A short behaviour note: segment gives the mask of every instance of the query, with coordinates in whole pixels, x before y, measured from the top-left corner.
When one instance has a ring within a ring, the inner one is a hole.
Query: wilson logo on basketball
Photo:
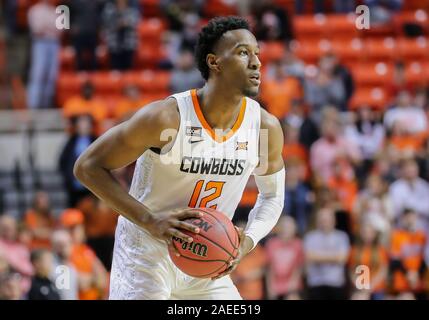
[[[207,255],[207,250],[208,250],[207,246],[201,243],[195,242],[190,242],[192,243],[185,242],[181,239],[176,237],[173,237],[173,241],[180,243],[183,250],[188,250],[194,254],[201,257],[206,257]]]
[[[209,223],[201,219],[194,219],[190,222],[194,225],[202,229],[206,232],[213,226],[209,224]]]

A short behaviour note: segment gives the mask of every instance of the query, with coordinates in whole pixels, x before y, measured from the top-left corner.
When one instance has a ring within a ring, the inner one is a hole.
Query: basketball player
[[[110,299],[242,299],[229,276],[241,258],[254,248],[260,239],[266,236],[277,222],[283,208],[285,171],[282,157],[283,135],[279,121],[259,106],[251,97],[258,95],[260,80],[259,46],[245,19],[235,17],[213,18],[201,31],[196,48],[198,67],[206,81],[204,87],[172,95],[164,100],[153,102],[141,109],[129,120],[111,129],[94,142],[77,160],[74,171],[77,178],[96,195],[120,214],[116,234],[110,286]],[[254,174],[259,193],[255,206],[250,213],[247,225],[242,233],[239,254],[224,273],[213,279],[201,279],[186,275],[173,264],[168,253],[168,246],[173,236],[191,243],[192,238],[181,231],[188,230],[198,234],[198,228],[181,220],[192,217],[200,217],[201,213],[193,211],[191,207],[213,207],[232,218],[250,174]],[[124,191],[110,171],[125,166],[137,160],[130,192]],[[263,132],[267,132],[268,139],[262,139]]]

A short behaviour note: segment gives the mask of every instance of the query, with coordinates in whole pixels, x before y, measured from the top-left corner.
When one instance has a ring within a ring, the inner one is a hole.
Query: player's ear
[[[220,71],[219,66],[218,59],[216,55],[211,53],[206,56],[206,62],[210,70],[218,72]]]

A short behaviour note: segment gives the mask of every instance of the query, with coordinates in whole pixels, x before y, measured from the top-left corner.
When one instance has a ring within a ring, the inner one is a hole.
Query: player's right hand
[[[191,224],[184,221],[183,220],[191,218],[200,218],[204,214],[191,208],[181,208],[166,212],[159,212],[151,214],[145,227],[153,237],[165,241],[169,244],[172,242],[172,237],[176,237],[184,241],[190,243],[194,239],[180,230],[186,230],[195,233],[199,233],[199,228]]]

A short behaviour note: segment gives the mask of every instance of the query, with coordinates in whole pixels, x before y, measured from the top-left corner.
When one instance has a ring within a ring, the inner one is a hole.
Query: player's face
[[[250,31],[243,29],[239,29],[226,32],[219,41],[215,49],[215,53],[218,59],[219,69],[219,80],[226,85],[237,88],[243,95],[252,97],[258,94],[261,79],[260,70],[261,64],[258,57],[259,53],[259,47],[256,39]]]

